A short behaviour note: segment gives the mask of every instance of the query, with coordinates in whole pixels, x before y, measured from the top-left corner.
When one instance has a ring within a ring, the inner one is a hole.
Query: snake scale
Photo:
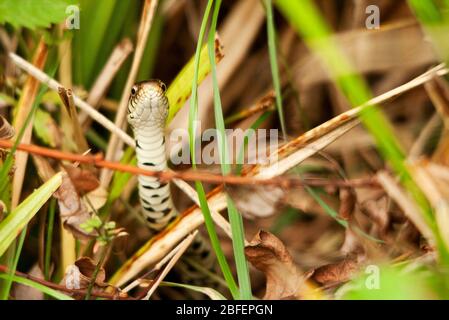
[[[161,171],[167,169],[167,162],[164,130],[169,108],[168,100],[165,94],[166,88],[165,84],[159,80],[150,80],[137,83],[132,87],[128,105],[128,121],[133,131],[136,144],[137,167],[148,170]],[[146,221],[149,228],[152,232],[157,232],[163,229],[174,220],[179,214],[173,203],[169,183],[161,182],[158,178],[138,175],[138,188],[142,214]],[[185,255],[200,263],[204,267],[209,270],[215,269],[216,263],[208,243],[198,234]],[[181,261],[177,265],[182,272],[181,276],[184,281],[201,285],[208,283],[207,278],[203,273],[197,270],[190,265]]]

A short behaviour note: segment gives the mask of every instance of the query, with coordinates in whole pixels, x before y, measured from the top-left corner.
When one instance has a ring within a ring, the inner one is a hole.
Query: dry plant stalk
[[[173,256],[170,260],[169,262],[163,270],[157,277],[156,281],[152,283],[150,290],[149,290],[144,299],[145,300],[149,300],[154,292],[167,275],[171,269],[175,266],[176,262],[180,259],[183,254],[188,248],[194,239],[198,232],[196,229],[193,233],[188,235],[181,243],[178,250]]]
[[[73,133],[73,138],[79,152],[83,152],[88,151],[89,147],[85,137],[82,131],[75,106],[72,90],[70,89],[66,89],[63,87],[58,87],[58,93],[67,111],[71,121],[71,125]]]
[[[420,213],[420,211],[413,199],[403,190],[397,181],[387,173],[383,172],[377,173],[377,176],[379,181],[383,186],[386,192],[401,208],[404,213],[420,232],[428,240],[430,244],[434,244],[435,241],[432,230],[430,229]]]
[[[36,98],[40,82],[32,76],[28,76],[18,106],[18,111],[14,123],[15,132],[19,132],[24,125],[27,117],[30,113],[34,102]],[[27,153],[17,152],[15,161],[16,171],[15,169],[12,185],[12,196],[11,209],[15,208],[19,202],[24,179],[28,155]],[[43,69],[47,58],[48,50],[43,39],[41,39],[38,45],[33,58],[33,65],[38,69]],[[31,141],[33,122],[33,118],[26,129],[20,142],[24,143],[28,143]]]

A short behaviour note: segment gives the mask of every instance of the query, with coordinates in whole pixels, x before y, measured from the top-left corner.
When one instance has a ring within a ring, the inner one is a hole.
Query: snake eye
[[[161,88],[165,94],[166,91],[166,85],[165,84],[161,82],[160,84]]]
[[[131,90],[131,95],[134,96],[137,92],[137,86],[133,86]]]

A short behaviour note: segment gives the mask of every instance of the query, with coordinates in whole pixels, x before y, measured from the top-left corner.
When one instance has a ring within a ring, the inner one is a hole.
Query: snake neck
[[[175,219],[178,213],[174,207],[168,182],[161,182],[158,178],[140,175],[138,177],[138,186],[141,205],[143,215],[150,229],[158,231],[164,228]],[[152,126],[147,126],[134,129],[134,134],[136,141],[136,154],[138,167],[143,169],[155,171],[162,171],[167,169],[166,152],[164,132],[160,127]]]

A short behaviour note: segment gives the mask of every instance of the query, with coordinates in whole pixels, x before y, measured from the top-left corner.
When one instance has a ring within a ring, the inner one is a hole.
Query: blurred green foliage
[[[66,10],[68,6],[76,3],[76,0],[42,0],[38,1],[32,0],[0,0],[0,24],[8,23],[15,27],[15,28],[24,27],[32,29],[49,27],[53,23],[61,23],[67,16]]]
[[[89,89],[104,66],[115,46],[123,39],[130,38],[135,42],[144,1],[136,0],[131,1],[113,0],[80,0],[80,30],[71,30],[73,38],[73,75],[74,83]],[[162,14],[158,14],[164,1],[160,1],[153,23],[138,74],[137,80],[149,79],[152,73],[164,20]],[[111,98],[119,99],[130,68],[132,59],[130,55],[116,76],[111,88]]]
[[[342,298],[349,300],[414,300],[445,299],[449,298],[448,284],[447,277],[426,266],[408,264],[401,267],[397,266],[382,266],[372,265],[368,266],[352,281],[338,290]]]

